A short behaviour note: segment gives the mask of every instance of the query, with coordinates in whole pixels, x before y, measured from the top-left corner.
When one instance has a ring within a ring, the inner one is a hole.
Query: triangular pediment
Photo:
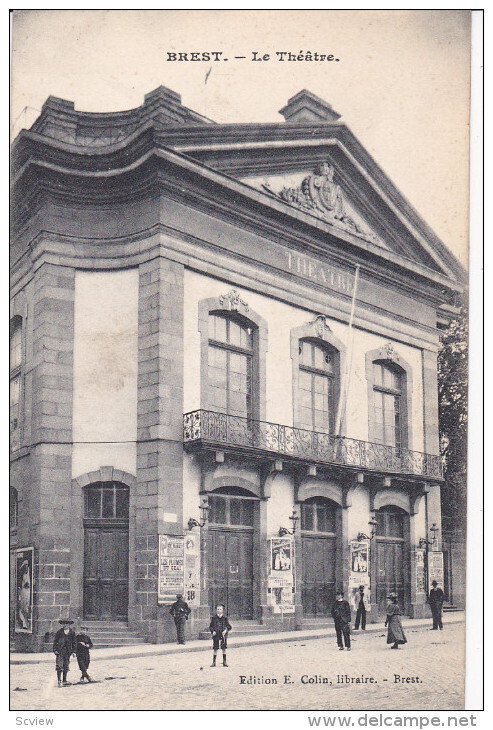
[[[344,190],[337,180],[333,166],[326,162],[304,171],[288,172],[279,174],[243,177],[242,182],[275,198],[298,210],[313,216],[333,226],[336,230],[345,231],[362,239],[388,250],[392,248],[365,218],[353,200],[349,191]]]

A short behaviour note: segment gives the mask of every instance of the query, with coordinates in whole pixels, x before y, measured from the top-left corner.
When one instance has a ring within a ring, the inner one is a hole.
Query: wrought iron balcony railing
[[[439,456],[343,437],[336,437],[329,434],[244,418],[206,410],[198,410],[184,414],[184,444],[200,442],[215,446],[234,447],[272,453],[279,456],[320,463],[332,464],[381,472],[396,473],[432,478],[442,478],[441,461]]]

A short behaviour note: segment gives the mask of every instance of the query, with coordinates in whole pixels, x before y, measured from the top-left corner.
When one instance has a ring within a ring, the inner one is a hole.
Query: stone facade
[[[124,585],[125,606],[114,610],[152,642],[170,641],[175,635],[167,604],[159,602],[159,536],[199,536],[199,587],[189,624],[193,636],[205,628],[212,598],[224,590],[216,552],[231,543],[226,572],[247,596],[237,618],[293,630],[312,618],[307,606],[310,538],[325,539],[333,573],[325,585],[350,587],[350,542],[370,531],[369,521],[390,508],[400,515],[403,583],[402,594],[406,612],[417,617],[427,611],[416,564],[416,545],[429,538],[432,523],[439,529],[430,551],[441,551],[436,358],[439,343],[437,323],[463,286],[464,274],[452,256],[403,199],[327,104],[309,94],[304,101],[303,125],[297,122],[298,95],[283,109],[287,122],[280,125],[216,125],[181,105],[179,95],[163,88],[147,96],[143,106],[124,115],[100,114],[98,130],[90,129],[95,116],[76,111],[71,103],[49,97],[32,131],[22,131],[13,147],[15,181],[12,247],[12,318],[22,318],[22,357],[18,428],[12,452],[11,484],[17,495],[17,516],[11,528],[12,566],[16,549],[34,547],[32,632],[15,631],[16,589],[12,594],[12,637],[18,650],[46,649],[60,618],[87,619],[86,572],[90,554],[87,530],[101,528],[100,558],[105,561],[104,535],[116,527],[124,536],[129,561],[123,577],[112,567]],[[226,421],[227,431],[210,431],[215,418],[208,391],[209,317],[215,313],[243,325],[252,337],[252,410],[247,420]],[[332,357],[336,373],[334,404],[341,399],[347,366],[351,375],[339,438],[303,429],[300,395],[300,341],[318,344]],[[397,450],[378,442],[372,407],[375,362],[385,362],[402,374],[402,442]],[[292,607],[278,613],[273,596],[271,541],[295,523]],[[251,504],[251,522],[241,529],[208,521],[198,528],[188,521],[204,522],[198,504],[215,509],[218,496],[233,511],[244,498]],[[90,489],[114,484],[128,496],[127,512],[90,513]],[[378,567],[385,534],[368,535],[373,621],[378,615],[377,584],[384,587]],[[317,500],[333,509],[334,525],[311,535],[304,506]],[[361,267],[356,309],[351,319],[355,266]],[[101,325],[91,333],[91,308],[100,306]],[[112,618],[111,600],[99,616]],[[295,446],[308,438],[310,447]],[[134,323],[122,328],[122,317]]]

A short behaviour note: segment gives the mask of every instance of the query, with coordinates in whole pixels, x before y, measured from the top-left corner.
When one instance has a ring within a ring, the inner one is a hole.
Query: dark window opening
[[[84,514],[86,519],[120,519],[128,520],[129,514],[129,490],[125,485],[115,482],[104,482],[89,486],[85,489],[84,500]]]
[[[334,534],[336,531],[336,520],[337,506],[329,500],[322,498],[314,498],[305,501],[301,505],[301,530],[309,532],[327,533]]]

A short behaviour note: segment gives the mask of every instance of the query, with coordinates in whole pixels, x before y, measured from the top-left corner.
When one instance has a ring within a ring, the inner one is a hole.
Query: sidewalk
[[[186,652],[197,652],[209,649],[209,642],[205,640],[190,640],[184,646],[170,643],[162,644],[145,644],[97,649],[91,650],[91,656],[95,659],[125,659],[129,658],[179,654]],[[331,628],[318,629],[258,634],[234,637],[234,628],[231,637],[231,647],[287,642],[296,642],[330,637],[335,635],[335,629]],[[17,665],[36,664],[53,662],[53,653],[10,653],[10,664]],[[431,618],[417,619],[409,619],[403,618],[402,623],[407,629],[426,627],[431,627]],[[444,613],[443,620],[444,625],[461,623],[465,621],[465,612]],[[386,631],[383,623],[367,624],[366,634]],[[363,632],[353,632],[354,637],[361,636]]]

